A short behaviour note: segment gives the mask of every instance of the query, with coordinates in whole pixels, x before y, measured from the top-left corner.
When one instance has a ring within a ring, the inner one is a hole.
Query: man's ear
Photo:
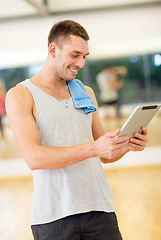
[[[50,43],[49,48],[49,52],[53,58],[54,56],[55,58],[56,45],[55,43]]]

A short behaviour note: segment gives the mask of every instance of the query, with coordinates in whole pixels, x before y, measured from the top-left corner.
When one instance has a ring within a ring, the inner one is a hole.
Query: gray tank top
[[[33,178],[34,191],[31,218],[31,225],[48,223],[70,215],[88,212],[93,210],[98,211],[112,212],[115,211],[113,195],[112,194],[108,183],[100,160],[98,157],[94,157],[64,168],[53,170],[32,170]],[[19,84],[22,85],[28,89],[32,95],[36,106],[37,116],[36,121],[40,136],[41,145],[65,147],[78,145],[93,141],[92,130],[92,113],[86,115],[83,110],[75,108],[72,98],[68,100],[58,100],[52,96],[46,93],[27,79]]]

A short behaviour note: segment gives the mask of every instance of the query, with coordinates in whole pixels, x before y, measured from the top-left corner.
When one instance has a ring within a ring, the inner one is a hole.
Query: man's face
[[[62,46],[59,47],[58,45],[56,46],[55,55],[55,69],[57,76],[67,81],[73,80],[77,74],[80,68],[83,68],[85,63],[85,59],[86,57],[89,53],[88,45],[88,41],[85,40],[80,37],[74,36],[75,35],[70,35],[67,40],[63,40]]]

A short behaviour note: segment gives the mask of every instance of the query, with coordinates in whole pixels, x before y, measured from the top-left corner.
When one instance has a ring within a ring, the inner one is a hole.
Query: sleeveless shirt
[[[97,211],[114,212],[115,210],[113,196],[105,175],[100,159],[97,157],[93,157],[67,167],[53,170],[32,170],[34,191],[31,215],[31,225],[42,224],[48,223],[65,217],[71,215],[93,211]],[[84,113],[83,109],[76,109],[73,102],[72,98],[69,99],[59,100],[48,94],[35,85],[28,79],[18,84],[25,87],[30,91],[36,106],[36,122],[40,137],[40,144],[45,146],[68,147],[83,144],[89,142],[94,141],[92,133],[92,113],[86,114]]]

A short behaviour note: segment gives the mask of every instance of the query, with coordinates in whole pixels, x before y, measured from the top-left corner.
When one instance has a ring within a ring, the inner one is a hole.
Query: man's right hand
[[[126,136],[116,138],[120,131],[118,128],[116,131],[110,133],[106,133],[102,136],[98,138],[95,142],[95,147],[97,152],[97,156],[101,158],[106,159],[112,160],[114,159],[118,160],[123,155],[127,152],[129,151],[129,147],[127,147],[128,141],[128,137]]]

